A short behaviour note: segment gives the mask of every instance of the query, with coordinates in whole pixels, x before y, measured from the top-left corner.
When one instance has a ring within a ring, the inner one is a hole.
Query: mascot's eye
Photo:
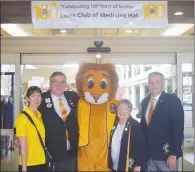
[[[106,79],[102,79],[100,82],[100,86],[103,90],[104,89],[107,87],[107,83]]]
[[[93,88],[94,86],[94,82],[92,78],[89,78],[88,81],[88,88]]]

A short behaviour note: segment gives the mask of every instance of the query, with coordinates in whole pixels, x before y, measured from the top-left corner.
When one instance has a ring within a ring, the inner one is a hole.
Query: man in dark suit
[[[40,112],[41,112],[43,121],[45,126],[46,140],[46,144],[49,151],[54,161],[54,171],[77,171],[77,161],[76,161],[78,149],[78,132],[77,111],[78,95],[74,92],[68,91],[64,91],[66,87],[66,77],[64,73],[60,72],[54,72],[50,77],[50,91],[43,93],[42,98],[42,102],[39,108]]]
[[[184,128],[184,113],[183,108],[181,102],[178,97],[164,92],[163,90],[164,82],[164,77],[161,73],[157,72],[151,72],[148,77],[148,82],[150,93],[147,97],[142,100],[141,105],[141,124],[146,138],[147,152],[148,163],[147,164],[147,171],[178,171],[178,158],[182,156],[182,149],[181,151]]]

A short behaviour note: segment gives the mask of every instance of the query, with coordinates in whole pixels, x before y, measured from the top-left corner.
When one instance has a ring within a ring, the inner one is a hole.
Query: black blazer
[[[122,137],[121,142],[119,157],[118,167],[117,171],[125,171],[126,165],[128,142],[128,135],[130,126],[129,123],[131,123],[131,131],[129,153],[130,151],[128,161],[129,171],[132,171],[135,166],[141,166],[142,171],[143,170],[146,169],[146,155],[145,144],[144,135],[141,127],[138,121],[137,121],[131,117],[130,117],[125,126]],[[116,128],[118,124],[119,118],[117,117],[115,121],[113,129],[111,132],[111,137],[109,149],[108,160],[109,164],[108,165],[111,170],[113,167],[112,159],[111,155],[111,151],[112,139]]]
[[[168,155],[174,155],[178,158],[183,155],[182,154],[182,150],[181,150],[184,128],[184,113],[183,108],[181,102],[177,96],[169,94],[162,92],[161,96],[159,98],[152,116],[149,126],[148,126],[146,122],[145,115],[147,108],[148,105],[150,101],[151,95],[148,96],[142,100],[141,105],[141,124],[146,138],[147,150],[147,155],[148,159],[151,159],[164,161],[167,159]]]
[[[74,92],[68,91],[64,92],[64,95],[71,109],[71,110],[67,118],[66,123],[62,120],[56,112],[54,108],[54,104],[53,104],[50,91],[43,93],[42,98],[42,102],[39,108],[39,110],[42,114],[42,118],[45,126],[46,136],[46,144],[51,155],[55,162],[56,161],[60,161],[65,159],[68,154],[71,156],[77,156],[78,148],[78,134],[79,136],[78,130],[77,111],[78,97],[76,93]],[[71,149],[67,151],[66,132],[65,133],[67,127],[67,129],[69,134],[69,138]]]

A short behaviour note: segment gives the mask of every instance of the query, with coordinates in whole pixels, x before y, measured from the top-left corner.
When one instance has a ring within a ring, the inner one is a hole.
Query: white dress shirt
[[[113,168],[116,172],[118,168],[118,164],[120,152],[121,143],[122,135],[124,130],[125,124],[122,125],[118,124],[116,129],[115,130],[114,134],[112,138],[111,149],[111,156],[113,164]]]
[[[59,99],[63,100],[61,101],[65,107],[67,111],[67,116],[69,114],[71,110],[64,95],[63,94],[61,98],[56,97],[52,92],[51,94],[52,100],[54,104],[54,108],[57,113],[60,117],[61,118],[63,119],[62,112],[59,105],[60,101],[59,103]]]
[[[63,119],[62,112],[59,105],[60,101],[59,103],[59,99],[61,99],[61,101],[65,107],[67,111],[67,114],[68,116],[71,110],[71,108],[70,108],[64,95],[63,94],[61,98],[56,97],[53,93],[51,93],[51,97],[54,105],[54,108],[57,113],[60,117],[60,119],[61,117],[63,121]],[[70,150],[70,143],[67,139],[67,150]]]
[[[146,113],[145,114],[145,118],[148,124],[148,118],[149,112],[150,106],[151,108],[152,98],[156,99],[155,100],[154,107],[154,110],[161,94],[160,92],[160,94],[154,97],[151,96],[150,101],[147,107]]]

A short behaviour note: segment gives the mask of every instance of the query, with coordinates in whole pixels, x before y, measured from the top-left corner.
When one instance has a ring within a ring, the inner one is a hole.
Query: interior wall
[[[24,69],[23,71],[23,75],[22,77],[23,83],[28,83],[28,81],[32,79],[32,76],[35,76],[44,77],[45,81],[48,80],[49,80],[50,75],[54,72],[57,71],[63,72],[67,77],[67,83],[69,84],[74,81],[75,83],[75,78],[78,71],[78,68],[75,67],[73,68],[60,67],[60,66],[59,64],[59,68],[47,68],[45,65],[45,68],[35,69]],[[116,70],[119,75],[121,71],[121,70],[122,69],[117,67]]]
[[[167,52],[165,53],[172,52],[176,53],[181,52],[194,52],[194,36],[185,36],[171,37],[161,36],[157,37],[153,37],[102,37],[104,38],[96,37],[88,37],[84,38],[74,37],[68,38],[70,37],[1,37],[1,53],[35,53],[33,54],[43,53],[52,54],[59,53],[57,54],[64,53],[68,55],[81,54],[87,54],[87,47],[94,47],[94,41],[99,40],[103,41],[104,43],[103,47],[110,47],[112,51],[108,54],[117,53],[137,53],[135,52],[141,53],[150,52],[148,53],[161,52],[159,53]]]

